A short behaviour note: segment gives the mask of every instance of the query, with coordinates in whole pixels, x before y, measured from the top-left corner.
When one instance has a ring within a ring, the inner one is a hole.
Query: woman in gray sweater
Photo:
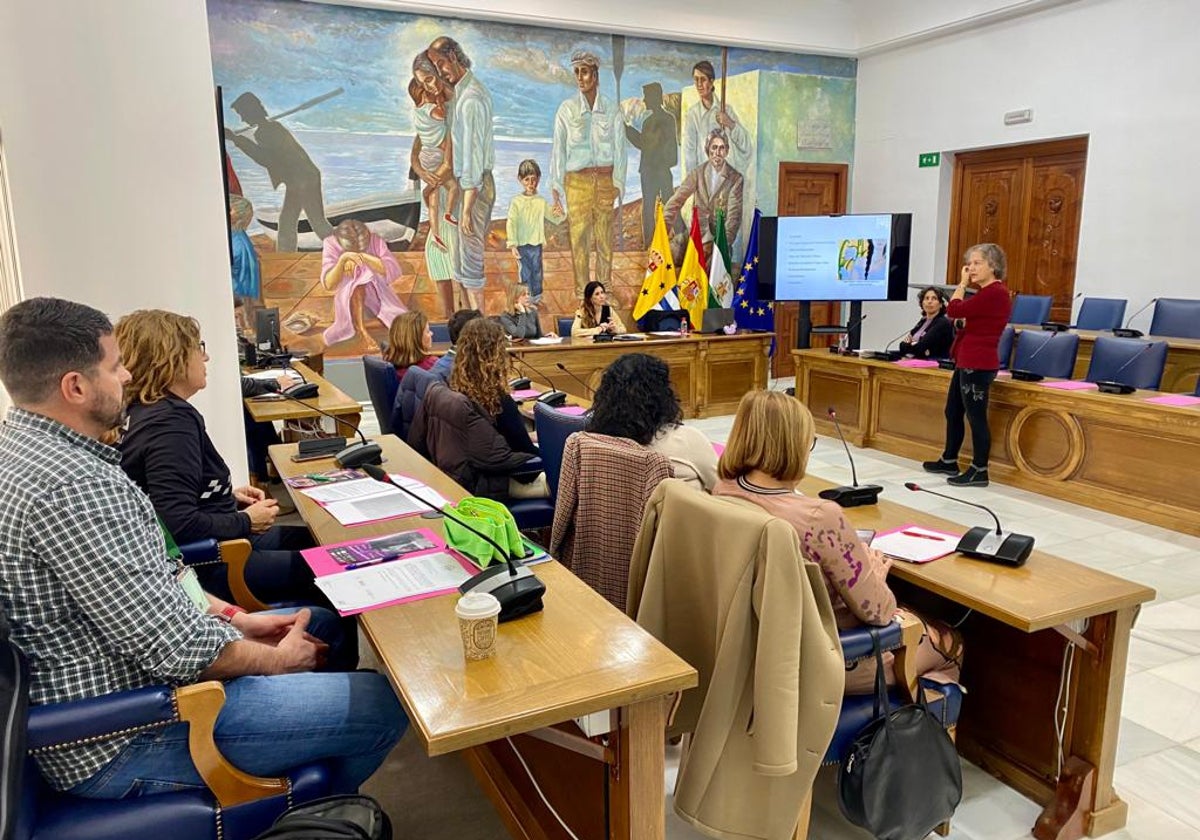
[[[508,336],[514,339],[531,339],[543,337],[536,307],[532,303],[527,285],[519,283],[509,288],[506,309],[500,316],[500,322]]]

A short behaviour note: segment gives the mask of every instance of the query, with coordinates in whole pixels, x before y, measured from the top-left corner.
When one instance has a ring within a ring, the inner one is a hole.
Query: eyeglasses
[[[207,354],[206,347],[206,343],[202,339],[199,343],[199,348],[202,354]]]
[[[814,437],[810,446],[810,453],[814,451],[817,443],[817,439],[814,435]]]

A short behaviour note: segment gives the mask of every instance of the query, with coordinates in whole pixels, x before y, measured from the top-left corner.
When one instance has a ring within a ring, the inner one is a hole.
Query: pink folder
[[[580,406],[563,406],[555,409],[561,413],[576,416],[582,415],[586,413],[586,409]]]
[[[1146,403],[1162,405],[1186,407],[1200,404],[1200,397],[1181,394],[1171,394],[1150,398],[1145,400]]]
[[[1043,382],[1039,383],[1044,387],[1061,390],[1073,391],[1084,390],[1096,390],[1098,386],[1094,383],[1076,380],[1063,380],[1061,381]]]
[[[936,361],[928,359],[913,359],[902,359],[895,362],[897,366],[909,368],[935,368],[939,366]]]

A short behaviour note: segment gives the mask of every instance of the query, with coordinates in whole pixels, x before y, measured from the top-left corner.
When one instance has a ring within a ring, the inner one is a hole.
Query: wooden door
[[[782,162],[779,168],[778,215],[826,215],[846,212],[848,173],[848,165]],[[791,350],[797,346],[799,302],[778,303],[775,309],[776,351],[772,366],[772,375],[776,377],[795,375]],[[840,320],[840,306],[835,303],[815,303],[810,306],[813,326],[837,324]],[[811,336],[811,346],[828,346],[834,339],[827,336]]]
[[[1014,294],[1052,295],[1051,319],[1069,322],[1073,297],[1088,138],[1071,139],[962,153],[955,157],[950,249],[948,254],[947,284],[957,284],[964,250],[977,242],[995,242],[1005,250],[1008,260],[1008,274],[1004,281]]]

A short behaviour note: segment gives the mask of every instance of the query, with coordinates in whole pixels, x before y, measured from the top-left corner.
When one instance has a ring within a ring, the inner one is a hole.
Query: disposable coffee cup
[[[461,597],[457,603],[456,609],[465,657],[468,661],[486,659],[494,655],[499,614],[501,609],[500,603],[493,595],[486,593],[470,593]]]

